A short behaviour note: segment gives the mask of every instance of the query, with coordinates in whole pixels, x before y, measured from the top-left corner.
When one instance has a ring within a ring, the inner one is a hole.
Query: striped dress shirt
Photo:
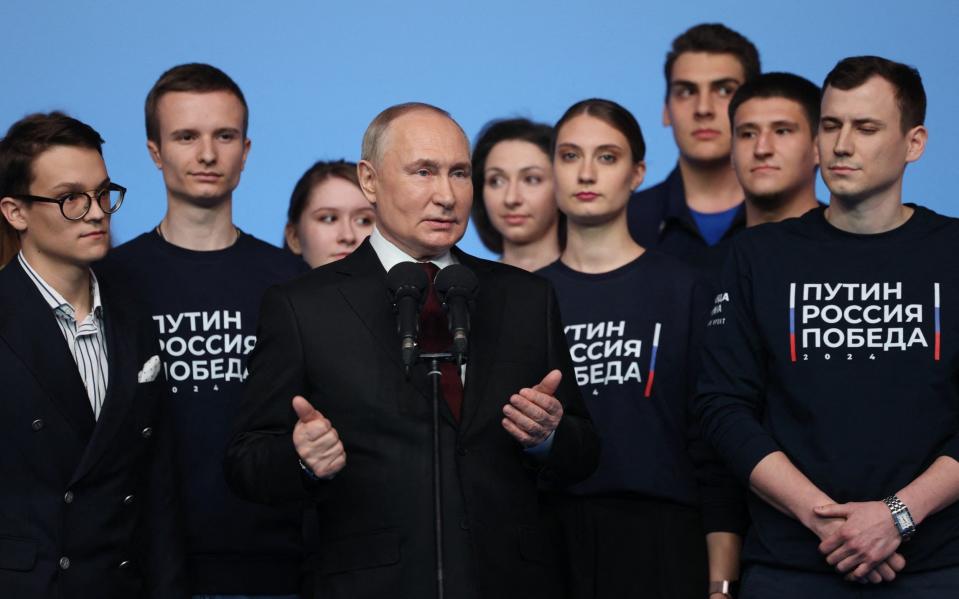
[[[107,390],[108,380],[108,360],[103,315],[103,310],[98,283],[94,274],[90,271],[91,282],[92,308],[90,312],[82,322],[77,322],[75,309],[31,267],[21,252],[18,257],[21,266],[36,286],[54,313],[56,321],[75,361],[81,378],[85,386],[95,418],[99,417]]]

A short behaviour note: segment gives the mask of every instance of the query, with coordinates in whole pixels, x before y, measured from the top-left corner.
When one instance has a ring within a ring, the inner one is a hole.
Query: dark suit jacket
[[[162,371],[154,383],[137,383],[137,373],[148,358],[159,352],[149,321],[138,317],[100,281],[109,356],[109,386],[100,416],[96,421],[76,364],[45,300],[16,260],[0,271],[0,484],[0,594],[4,599],[172,597],[185,596],[176,507],[173,498],[166,425],[160,413],[164,398]]]
[[[368,240],[350,256],[269,291],[264,298],[256,347],[250,361],[250,375],[225,463],[227,478],[239,493],[254,500],[271,503],[308,498],[316,500],[321,546],[312,560],[316,598],[431,597],[435,595],[432,489],[431,398],[425,367],[416,368],[407,382],[401,363],[395,317],[391,311],[383,268]],[[562,592],[555,548],[543,533],[537,499],[537,484],[563,484],[584,478],[596,467],[599,445],[575,381],[555,298],[549,283],[524,271],[454,252],[459,261],[477,273],[480,289],[472,322],[462,421],[458,426],[444,403],[441,424],[446,591],[449,598],[471,597],[560,599]],[[537,383],[554,367],[565,374],[556,394],[566,409],[546,458],[534,461],[502,427],[502,408],[514,392]],[[290,433],[296,421],[290,399],[302,393],[335,426],[346,449],[347,465],[330,481],[310,482],[301,471]]]

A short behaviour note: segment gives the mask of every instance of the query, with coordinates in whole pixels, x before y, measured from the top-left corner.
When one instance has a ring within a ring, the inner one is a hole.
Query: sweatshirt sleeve
[[[747,486],[754,467],[766,456],[780,449],[773,437],[761,426],[766,382],[766,352],[758,331],[752,299],[752,276],[742,243],[735,243],[724,267],[720,285],[707,321],[701,370],[695,403],[695,411],[700,420],[704,438],[715,449],[737,478]]]
[[[690,304],[690,336],[687,362],[688,368],[688,452],[695,469],[695,474],[699,491],[705,532],[730,532],[740,535],[745,535],[749,520],[746,504],[746,491],[735,478],[714,449],[704,440],[699,419],[694,416],[694,404],[696,383],[701,367],[701,357],[704,330],[710,307],[710,300],[713,296],[711,287],[699,281],[693,288],[692,300]]]

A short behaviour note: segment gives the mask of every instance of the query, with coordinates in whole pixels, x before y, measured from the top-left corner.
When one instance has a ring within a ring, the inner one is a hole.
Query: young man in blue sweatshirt
[[[959,347],[950,342],[959,332],[950,312],[959,304],[959,221],[901,201],[902,180],[906,165],[919,159],[926,146],[925,93],[917,70],[885,59],[867,56],[844,59],[824,81],[818,142],[823,177],[831,193],[829,208],[812,210],[800,218],[751,229],[734,242],[709,322],[698,402],[704,433],[743,482],[749,485],[752,526],[743,551],[745,569],[741,598],[882,597],[936,598],[959,595],[959,419]]]

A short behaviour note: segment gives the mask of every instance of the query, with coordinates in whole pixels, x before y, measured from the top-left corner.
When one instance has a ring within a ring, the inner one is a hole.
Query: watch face
[[[895,514],[896,521],[900,530],[905,530],[910,528],[914,525],[912,521],[908,514],[904,512],[899,513]]]

